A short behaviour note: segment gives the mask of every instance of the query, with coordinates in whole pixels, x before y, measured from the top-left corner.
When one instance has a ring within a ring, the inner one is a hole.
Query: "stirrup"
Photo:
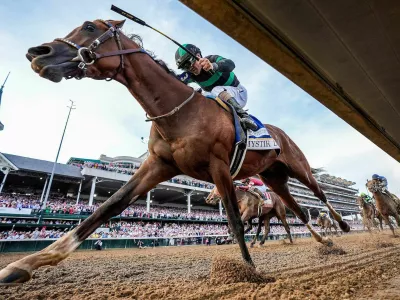
[[[243,117],[245,118],[241,118],[241,122],[246,129],[249,129],[253,131],[257,130],[258,127],[256,123],[249,117]]]

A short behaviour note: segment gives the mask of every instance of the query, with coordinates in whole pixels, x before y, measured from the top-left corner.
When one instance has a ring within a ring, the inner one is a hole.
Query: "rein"
[[[192,93],[183,103],[176,107],[174,109],[167,113],[159,116],[153,117],[149,117],[146,112],[146,119],[145,121],[147,122],[159,120],[159,119],[171,116],[176,113],[186,104],[192,100],[195,94],[195,90],[193,90]]]
[[[148,52],[141,48],[135,49],[122,49],[122,45],[120,37],[120,29],[105,21],[101,20],[100,21],[110,28],[109,29],[92,42],[88,47],[83,47],[65,38],[57,38],[54,40],[65,43],[68,45],[77,49],[77,56],[70,61],[79,62],[78,67],[81,71],[81,73],[74,76],[67,76],[66,79],[75,78],[79,80],[86,77],[87,66],[94,64],[97,60],[108,57],[116,56],[120,56],[120,63],[116,71],[112,77],[104,80],[111,81],[122,69],[123,71],[125,65],[124,60],[124,55],[128,54],[141,53],[148,54],[153,60],[153,58]],[[154,121],[171,116],[178,112],[181,108],[193,99],[195,94],[195,90],[193,90],[192,94],[181,104],[169,112],[160,116],[150,117],[146,114],[146,122]],[[93,51],[113,37],[117,44],[119,50],[103,53],[98,53]]]

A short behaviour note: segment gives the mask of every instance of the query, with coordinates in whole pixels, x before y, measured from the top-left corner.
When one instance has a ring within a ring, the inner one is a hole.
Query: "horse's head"
[[[377,192],[381,190],[379,189],[381,189],[378,181],[373,179],[371,180],[367,180],[366,186],[368,190],[372,193],[376,193]]]
[[[210,204],[214,205],[220,201],[221,200],[221,196],[218,191],[216,187],[210,192],[210,193],[206,199],[205,202],[208,204]]]
[[[29,48],[26,57],[31,63],[32,69],[41,76],[54,82],[59,82],[64,78],[81,78],[85,76],[97,79],[103,79],[112,77],[122,65],[122,56],[111,56],[100,60],[99,54],[109,53],[122,49],[121,42],[121,37],[124,37],[119,30],[123,25],[124,21],[108,21],[96,20],[91,22],[87,21],[80,26],[76,28],[64,38],[57,38],[52,42],[43,44],[36,47]]]
[[[364,206],[364,201],[362,197],[360,196],[359,195],[356,199],[356,201],[360,208],[363,208]]]

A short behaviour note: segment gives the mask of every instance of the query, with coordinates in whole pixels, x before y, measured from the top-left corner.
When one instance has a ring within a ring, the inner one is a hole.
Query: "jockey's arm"
[[[204,57],[206,58],[212,63],[213,67],[213,71],[226,72],[230,72],[234,70],[235,69],[235,65],[233,61],[229,59],[227,59],[217,55],[212,55]]]
[[[256,178],[252,178],[251,181],[253,185],[258,186],[263,186],[264,184],[262,181]]]

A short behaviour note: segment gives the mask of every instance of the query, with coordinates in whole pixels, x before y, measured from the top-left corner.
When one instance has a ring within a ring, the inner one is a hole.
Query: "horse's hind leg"
[[[301,209],[299,205],[290,193],[287,183],[287,176],[281,172],[263,172],[260,176],[263,182],[267,185],[279,196],[280,196],[285,205],[305,224],[313,236],[317,241],[321,243],[330,245],[332,242],[325,238],[322,238],[320,234],[314,230],[308,217]]]
[[[118,191],[103,204],[90,216],[73,230],[41,251],[30,255],[10,264],[0,272],[0,284],[4,285],[16,283],[21,283],[29,280],[34,270],[46,265],[56,265],[67,257],[91,234],[102,224],[112,217],[121,213],[124,209],[137,200],[139,196],[145,194],[160,182],[169,179],[178,174],[176,169],[166,164],[159,159],[152,156],[149,157],[131,179]]]
[[[286,218],[286,214],[284,206],[283,209],[283,213],[282,211],[278,213],[277,211],[277,218],[280,219],[284,227],[286,232],[287,232],[288,238],[291,244],[292,243],[293,243],[292,237],[291,235],[290,228],[288,224]]]
[[[393,225],[392,224],[388,215],[384,215],[386,216],[382,216],[383,219],[387,225],[388,225],[394,236],[396,236]]]
[[[322,190],[313,176],[310,167],[306,161],[307,165],[301,166],[296,166],[295,170],[293,165],[289,176],[296,178],[305,185],[311,190],[312,190],[315,196],[322,201],[326,205],[333,217],[339,224],[342,231],[346,232],[350,232],[350,227],[347,222],[343,221],[342,216],[335,210],[327,199],[325,195]]]

